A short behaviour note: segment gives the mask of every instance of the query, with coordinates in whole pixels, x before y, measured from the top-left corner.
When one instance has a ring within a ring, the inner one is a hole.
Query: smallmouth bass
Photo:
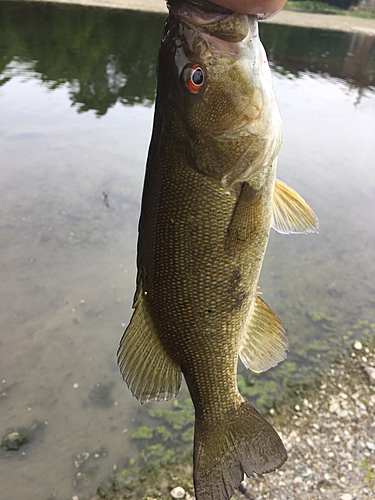
[[[153,131],[147,163],[139,227],[137,288],[134,300],[134,313],[120,343],[118,361],[123,377],[134,396],[142,401],[169,399],[178,394],[183,373],[195,407],[194,481],[197,500],[228,500],[246,475],[262,474],[279,468],[286,459],[286,451],[277,433],[239,393],[237,385],[238,355],[247,368],[257,372],[265,371],[285,359],[288,343],[282,323],[259,296],[257,285],[271,227],[283,233],[317,232],[318,222],[313,212],[297,193],[276,178],[276,162],[282,139],[282,124],[265,52],[260,41],[255,17],[235,13],[205,1],[171,0],[159,54],[157,93]]]

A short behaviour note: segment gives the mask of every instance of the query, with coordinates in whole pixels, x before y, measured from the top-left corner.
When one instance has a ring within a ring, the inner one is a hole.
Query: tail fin
[[[243,402],[240,407],[230,413],[222,424],[214,428],[210,428],[197,420],[195,430],[194,457],[194,479],[196,500],[227,500],[232,496],[234,489],[238,488],[244,477],[244,472],[248,476],[270,472],[280,467],[285,461],[287,457],[286,451],[279,436],[270,424],[247,402]]]

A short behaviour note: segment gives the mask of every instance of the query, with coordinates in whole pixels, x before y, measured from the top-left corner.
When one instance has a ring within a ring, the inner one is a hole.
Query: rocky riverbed
[[[349,352],[340,354],[334,363],[319,378],[314,386],[296,390],[295,396],[276,408],[271,408],[266,416],[279,432],[288,451],[288,459],[281,470],[267,475],[246,479],[242,484],[244,493],[236,492],[233,498],[239,500],[251,499],[256,500],[369,500],[375,498],[375,336],[371,335],[365,342],[354,341]],[[178,462],[165,463],[156,468],[146,469],[133,476],[119,473],[110,491],[99,488],[96,496],[90,500],[144,499],[148,500],[182,498],[193,500],[191,455]]]
[[[246,481],[249,496],[258,499],[303,500],[352,500],[373,499],[375,495],[375,343],[373,339],[365,345],[355,341],[351,353],[339,356],[337,360],[320,379],[317,386],[305,391],[290,408],[283,406],[276,417],[274,422],[282,437],[289,454],[288,460],[281,470],[256,480],[250,479]]]

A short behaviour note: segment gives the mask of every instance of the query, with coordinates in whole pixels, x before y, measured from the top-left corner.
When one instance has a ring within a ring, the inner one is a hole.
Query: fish
[[[265,51],[259,39],[257,19],[253,16],[236,13],[203,0],[170,0],[169,12],[162,37],[158,60],[157,87],[153,128],[147,160],[138,233],[137,264],[137,280],[131,320],[122,337],[118,351],[118,362],[122,376],[134,396],[141,402],[167,400],[177,395],[184,377],[195,408],[194,463],[194,486],[197,500],[228,500],[246,475],[264,474],[280,468],[288,457],[278,433],[239,392],[237,384],[238,357],[253,372],[263,372],[275,366],[287,357],[288,341],[282,323],[260,296],[258,281],[271,227],[284,234],[318,232],[318,220],[303,198],[276,177],[277,156],[282,142],[282,122]]]

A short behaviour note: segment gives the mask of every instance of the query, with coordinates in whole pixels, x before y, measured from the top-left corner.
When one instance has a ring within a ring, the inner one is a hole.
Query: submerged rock
[[[369,378],[370,383],[371,385],[375,385],[375,368],[366,366],[365,365],[364,369],[367,374]]]
[[[353,348],[358,351],[362,350],[363,346],[361,342],[357,340],[353,344]]]
[[[170,493],[173,498],[176,499],[181,499],[185,497],[185,490],[181,487],[174,487],[176,488],[172,489]]]
[[[7,449],[7,450],[11,450],[15,451],[19,449],[19,448],[30,440],[29,436],[25,435],[27,434],[22,434],[17,431],[14,431],[10,433],[3,439],[1,446]]]

